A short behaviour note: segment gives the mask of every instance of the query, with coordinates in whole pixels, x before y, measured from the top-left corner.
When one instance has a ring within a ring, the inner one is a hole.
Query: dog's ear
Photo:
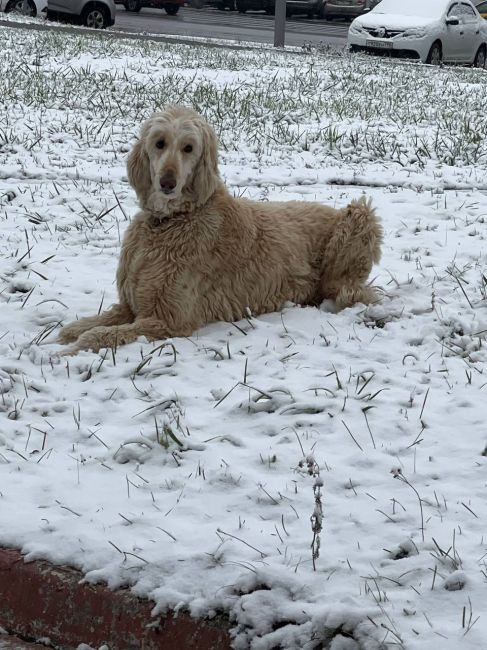
[[[218,143],[216,135],[212,127],[202,117],[198,121],[198,125],[202,139],[202,154],[194,170],[191,186],[192,192],[196,200],[197,204],[201,205],[205,203],[214,192],[220,181],[218,167]]]
[[[145,133],[146,129],[143,129],[140,138],[133,147],[127,159],[127,171],[129,183],[135,190],[140,203],[144,205],[151,188],[151,179],[149,158],[144,148]]]

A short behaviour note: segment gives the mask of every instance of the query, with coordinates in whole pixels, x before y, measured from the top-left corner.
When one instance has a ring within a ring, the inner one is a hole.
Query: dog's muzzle
[[[177,184],[177,181],[174,172],[166,172],[161,176],[160,181],[160,186],[163,193],[167,195],[173,193],[174,190]]]

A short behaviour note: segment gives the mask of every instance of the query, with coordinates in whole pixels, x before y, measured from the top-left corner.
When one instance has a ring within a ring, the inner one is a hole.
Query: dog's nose
[[[173,191],[177,184],[177,181],[174,172],[170,171],[163,174],[160,179],[160,185],[161,189],[165,194],[169,194]]]

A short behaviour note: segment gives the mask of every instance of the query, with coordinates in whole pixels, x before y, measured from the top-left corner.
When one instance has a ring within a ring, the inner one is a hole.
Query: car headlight
[[[403,34],[403,37],[408,38],[422,38],[426,36],[427,32],[427,30],[423,28],[409,28],[411,29],[406,29]]]
[[[349,28],[349,33],[352,34],[358,35],[363,34],[363,29],[361,24],[357,23],[353,22],[352,22]]]

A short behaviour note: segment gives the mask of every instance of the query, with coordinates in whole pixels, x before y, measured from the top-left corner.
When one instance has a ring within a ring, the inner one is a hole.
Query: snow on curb
[[[21,554],[14,549],[0,549],[0,627],[23,638],[39,640],[50,647],[77,648],[82,643],[93,647],[97,647],[107,644],[111,650],[134,650],[140,648],[151,650],[170,647],[182,650],[193,648],[200,650],[225,650],[231,648],[227,622],[216,617],[213,621],[197,621],[181,611],[178,615],[152,616],[151,611],[154,604],[136,597],[127,590],[109,590],[106,586],[85,584],[81,573],[65,566],[54,566],[44,561],[25,562]],[[0,648],[21,647],[11,640],[12,646],[7,645],[8,637],[0,637]]]

